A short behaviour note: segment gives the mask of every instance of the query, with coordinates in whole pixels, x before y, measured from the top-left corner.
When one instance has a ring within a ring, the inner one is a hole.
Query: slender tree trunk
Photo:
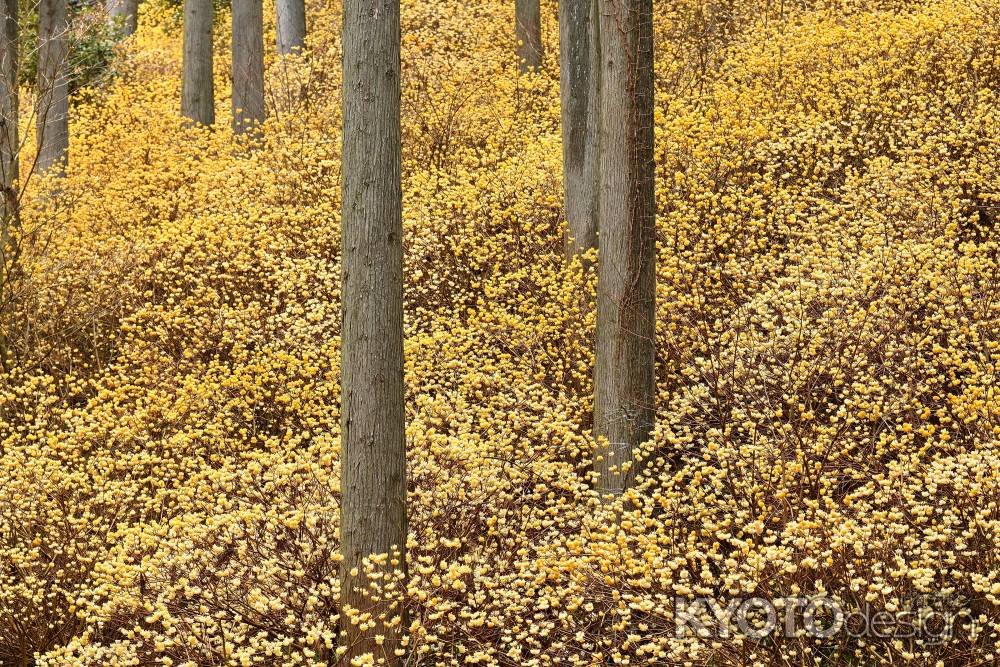
[[[598,206],[599,198],[598,167],[598,145],[599,79],[597,0],[562,0],[559,5],[561,102],[565,212],[568,225],[567,254],[572,256],[597,247]]]
[[[18,0],[4,0],[4,12],[2,29],[0,33],[0,184],[2,191],[0,202],[0,316],[6,314],[8,308],[12,274],[19,255],[18,240],[16,232],[19,225],[18,203],[19,199],[19,155],[20,141],[18,124],[19,114],[19,95],[18,86],[19,64],[18,33]],[[4,318],[0,317],[0,372],[9,368],[9,357]]]
[[[397,553],[377,569],[406,577],[405,549],[407,533],[404,388],[403,383],[403,310],[401,192],[400,81],[400,0],[344,0],[343,48],[342,365],[341,535],[343,560],[341,566],[342,639],[348,648],[343,664],[348,665],[353,657],[370,652],[390,665],[401,665],[403,660],[395,655],[406,622],[399,590],[370,598],[364,558],[377,554]],[[371,613],[373,624],[363,629],[352,621],[351,609]]]
[[[213,9],[212,0],[185,0],[184,9],[183,63],[181,112],[183,116],[198,124],[210,126],[215,122],[213,65]]]
[[[232,0],[232,99],[233,129],[238,135],[252,132],[265,120],[263,45],[263,7],[262,0]]]
[[[69,142],[68,118],[69,114],[68,81],[68,25],[66,0],[38,0],[38,35],[39,41],[37,75],[37,134],[38,156],[35,166],[37,172],[63,173],[68,156]]]
[[[635,472],[632,466],[633,450],[649,438],[655,418],[655,207],[654,201],[652,0],[600,0],[601,102],[599,140],[601,193],[599,207],[599,241],[594,431],[598,441],[593,468],[599,475],[598,490],[616,495],[632,483]]]
[[[121,26],[122,36],[126,37],[134,34],[137,28],[138,6],[138,0],[108,0],[106,8],[110,20],[116,23],[120,22]]]
[[[0,185],[3,189],[2,211],[3,217],[3,228],[2,233],[6,237],[9,221],[13,214],[17,198],[17,184],[18,180],[20,139],[18,122],[19,118],[19,53],[18,44],[19,30],[18,17],[19,5],[18,0],[4,0],[4,16],[2,30],[0,34]]]
[[[541,21],[539,0],[515,0],[516,38],[518,42],[517,54],[521,72],[540,69],[542,63],[543,51],[541,36]]]
[[[306,31],[305,4],[304,0],[276,0],[277,26],[277,50],[280,55],[287,55],[304,47]]]

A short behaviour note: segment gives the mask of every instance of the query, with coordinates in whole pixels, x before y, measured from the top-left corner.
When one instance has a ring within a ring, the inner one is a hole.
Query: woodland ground
[[[594,282],[563,256],[555,3],[544,3],[545,68],[536,76],[517,76],[513,58],[512,1],[427,0],[403,4],[403,121],[411,665],[656,664],[753,665],[993,664],[1000,628],[1000,234],[996,222],[1000,196],[1000,4],[995,0],[794,4],[657,2],[658,422],[637,482],[617,510],[600,506],[588,484]],[[255,151],[228,132],[227,30],[217,30],[217,130],[184,128],[179,117],[180,37],[176,8],[151,0],[102,88],[81,92],[72,113],[70,170],[59,188],[35,181],[24,212],[31,250],[7,331],[18,360],[0,383],[0,665],[326,665],[335,653],[338,616],[339,3],[309,2],[309,54],[268,65],[269,124]],[[851,608],[897,610],[932,596],[971,612],[981,630],[931,642],[925,637],[676,637],[676,598],[711,596],[723,601],[822,594]]]

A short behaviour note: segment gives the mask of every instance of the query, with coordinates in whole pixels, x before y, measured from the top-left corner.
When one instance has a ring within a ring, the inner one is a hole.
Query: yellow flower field
[[[616,505],[601,504],[590,479],[594,277],[564,255],[556,8],[543,2],[545,66],[538,74],[518,75],[508,0],[407,0],[402,7],[402,115],[409,538],[409,580],[384,582],[383,595],[406,593],[409,665],[989,665],[1000,652],[1000,0],[792,2],[673,0],[656,3],[657,427],[640,454],[638,480]],[[153,0],[142,5],[138,33],[120,45],[109,80],[74,105],[69,170],[62,181],[33,179],[22,215],[32,240],[7,335],[19,361],[0,377],[0,665],[15,667],[335,665],[339,614],[340,3],[309,0],[307,52],[267,63],[268,120],[258,144],[234,137],[223,119],[214,130],[186,127],[180,117],[180,33],[174,6]],[[816,597],[892,611],[929,596],[958,602],[976,627],[945,637],[700,636],[678,631],[678,600]],[[229,93],[228,33],[217,30],[216,105],[224,117]],[[274,44],[273,7],[265,5],[265,45]]]

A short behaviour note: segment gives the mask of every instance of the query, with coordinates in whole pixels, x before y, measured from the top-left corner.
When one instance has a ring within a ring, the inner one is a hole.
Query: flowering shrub
[[[994,660],[1000,621],[1000,398],[996,391],[1000,327],[1000,138],[999,3],[958,1],[732,5],[726,25],[702,41],[692,3],[658,3],[658,426],[641,453],[637,485],[614,506],[603,506],[589,489],[593,277],[563,258],[555,12],[546,13],[547,67],[537,75],[516,76],[509,2],[438,0],[403,5],[403,100],[407,419],[410,527],[407,582],[384,581],[384,595],[405,589],[413,665],[684,664],[722,665],[881,664],[961,665]],[[81,100],[74,111],[70,171],[58,188],[36,181],[22,215],[45,241],[24,243],[28,279],[4,332],[17,359],[0,387],[0,665],[327,665],[337,657],[339,489],[339,8],[311,2],[308,53],[269,64],[269,117],[260,150],[248,150],[222,123],[213,131],[185,128],[178,117],[180,50],[167,5],[149,4],[117,67],[122,73],[97,100]],[[897,610],[936,594],[958,601],[975,625],[943,638],[779,632],[761,638],[677,621],[689,601],[824,597],[848,609]],[[226,95],[227,55],[218,49],[216,92]],[[695,68],[687,49],[709,54]]]

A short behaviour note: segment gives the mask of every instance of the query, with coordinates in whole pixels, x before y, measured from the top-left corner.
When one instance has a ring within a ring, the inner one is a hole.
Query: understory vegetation
[[[545,67],[518,75],[509,4],[500,0],[403,2],[402,114],[409,537],[409,579],[384,585],[407,590],[409,665],[978,665],[997,660],[1000,599],[1000,0],[790,2],[684,0],[656,3],[657,426],[640,453],[636,484],[614,505],[600,502],[590,480],[594,276],[564,255],[556,7],[544,5]],[[173,4],[147,2],[136,34],[116,48],[114,75],[77,96],[66,177],[33,179],[23,207],[23,268],[4,303],[7,368],[0,376],[0,666],[329,665],[336,659],[339,609],[340,3],[310,2],[307,50],[267,64],[268,119],[258,138],[185,125],[179,115],[180,38]],[[847,607],[895,611],[929,595],[946,598],[976,621],[943,639],[779,633],[763,638],[676,632],[677,600],[703,596],[719,600],[825,596]],[[214,64],[219,109],[228,106],[230,62],[223,54]]]

